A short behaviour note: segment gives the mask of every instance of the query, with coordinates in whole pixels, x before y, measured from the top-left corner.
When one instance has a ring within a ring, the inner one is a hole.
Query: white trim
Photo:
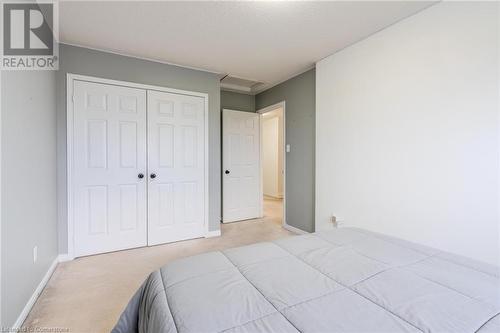
[[[18,317],[12,328],[15,330],[21,328],[23,324],[35,303],[45,287],[56,268],[59,262],[58,257],[56,257],[50,266],[42,279],[31,296]]]
[[[221,230],[219,229],[220,230],[208,231],[206,233],[205,238],[209,238],[222,236],[221,235]]]
[[[300,235],[304,234],[308,234],[309,232],[304,231],[300,229],[289,225],[285,223],[283,224],[283,228],[287,230]]]
[[[97,83],[120,86],[139,89],[147,90],[151,90],[163,92],[179,94],[191,96],[195,96],[204,98],[208,99],[208,94],[206,93],[197,92],[178,89],[159,86],[154,85],[150,85],[125,81],[101,78],[83,75],[67,73],[68,81],[71,81],[71,83],[75,80]]]
[[[60,263],[74,260],[74,258],[69,256],[67,253],[65,254],[59,254],[58,258],[58,262]]]
[[[66,113],[67,121],[66,128],[67,140],[66,145],[67,149],[66,162],[67,170],[66,174],[67,208],[67,247],[68,257],[74,258],[74,235],[73,196],[73,162],[73,134],[74,130],[73,126],[74,122],[73,88],[74,78],[71,74],[66,74],[66,92],[67,96]]]
[[[133,55],[120,52],[87,46],[74,43],[64,42],[59,42],[59,44],[81,48],[126,57],[168,65],[188,69],[219,75],[223,75],[226,73],[185,65],[183,65],[157,59]],[[226,89],[221,83],[222,90],[242,93],[254,96],[287,81],[308,71],[315,68],[315,63],[289,75],[285,78],[273,83],[264,85],[254,91],[250,87],[249,91],[245,86],[242,90],[237,88],[242,86],[227,87]],[[260,80],[245,78],[241,78],[246,80],[262,83]],[[242,77],[235,77],[238,78]]]
[[[282,101],[255,111],[260,114],[261,114],[260,131],[262,134],[262,114],[272,111],[281,107],[283,111],[283,158],[283,191],[282,195],[283,203],[282,224],[285,229],[287,225],[286,220],[286,190],[287,176],[286,168],[287,162],[286,153],[287,155],[286,148],[287,143],[286,138],[286,101]],[[262,212],[263,210],[263,181],[262,176],[263,174],[262,157],[261,155],[260,164],[260,171],[261,175],[260,180],[261,184],[260,189],[261,200],[260,198]],[[261,135],[261,140],[260,144],[261,146],[261,150],[260,154],[262,155],[262,147],[263,141]]]
[[[204,205],[205,229],[207,235],[209,232],[209,205],[210,201],[209,188],[209,126],[208,122],[209,114],[208,110],[209,110],[209,100],[208,94],[204,94],[203,98],[205,99],[205,110],[204,114],[205,118],[205,124],[204,128],[205,136],[204,167],[204,184],[205,188],[204,195],[205,196]]]
[[[283,199],[283,193],[277,193],[273,195],[267,194],[266,194],[263,196],[264,198],[267,197],[271,199],[277,199],[275,200]]]
[[[2,119],[1,121],[3,112],[2,107],[2,71],[0,71],[0,162],[2,161],[2,151],[1,146],[2,148]],[[1,244],[2,236],[2,224],[3,226],[2,219],[2,201],[1,196],[2,190],[2,163],[0,163],[0,244]],[[2,273],[2,253],[1,255],[2,249],[1,251],[2,246],[0,246],[0,277],[3,276]],[[0,325],[3,323],[2,318],[2,309],[1,300],[0,302]],[[0,300],[3,299],[2,296],[2,283],[0,283]]]
[[[263,185],[263,176],[264,172],[263,167],[263,160],[264,162],[263,155],[263,118],[262,113],[258,112],[256,113],[259,113],[259,136],[260,134],[259,143],[259,197],[259,214],[261,218],[264,217],[263,200],[264,202]],[[284,217],[283,220],[284,222]]]
[[[500,216],[500,194],[497,198],[497,208],[498,216]],[[497,187],[498,190],[500,187],[500,168],[498,168]],[[497,113],[497,125],[499,129],[500,127],[500,113]],[[497,79],[499,79],[500,81],[500,66],[497,66]],[[497,55],[500,54],[500,43],[497,43]],[[498,93],[497,96],[497,105],[500,105],[500,93]],[[500,6],[497,6],[497,17],[500,17]],[[500,243],[499,241],[497,249],[499,254],[500,254]],[[500,148],[500,136],[498,136],[498,145]],[[500,239],[500,227],[498,230],[498,239]]]
[[[112,54],[120,56],[126,57],[158,63],[177,67],[209,73],[214,74],[220,75],[225,74],[220,72],[191,66],[183,65],[157,59],[139,56],[123,53],[121,52],[86,46],[74,43],[62,42],[58,43],[61,44],[80,48]]]
[[[261,114],[266,113],[272,111],[281,107],[284,111],[286,106],[286,102],[284,99],[283,101],[273,104],[258,110],[256,112]]]
[[[1,245],[2,235],[2,224],[3,226],[2,219],[2,201],[1,196],[2,190],[2,162],[1,164],[2,158],[2,139],[1,141],[2,135],[2,114],[3,110],[2,109],[2,87],[1,89],[2,83],[2,71],[0,71],[0,243]],[[1,251],[2,246],[0,246],[0,277],[3,276],[2,273],[2,253],[1,255],[2,249]],[[2,318],[2,309],[1,300],[0,302],[0,325],[3,323]],[[3,299],[2,296],[2,283],[0,283],[0,300]]]
[[[239,90],[225,87],[221,84],[220,89],[222,91],[228,92],[232,92],[241,94],[251,96],[255,96],[255,94],[251,92]]]
[[[247,94],[252,94],[252,91],[250,87],[248,87],[240,85],[225,83],[222,82],[220,85],[221,90],[230,91]]]
[[[73,185],[73,162],[73,130],[74,119],[73,88],[75,80],[127,87],[139,89],[179,94],[204,98],[205,102],[204,119],[205,144],[204,159],[204,183],[205,189],[204,194],[205,198],[204,203],[204,221],[206,233],[209,233],[209,205],[210,201],[209,194],[209,127],[208,122],[209,114],[208,109],[209,101],[209,97],[207,93],[196,92],[165,87],[135,83],[131,82],[107,79],[89,76],[67,73],[67,103],[66,107],[67,123],[67,176],[66,180],[67,198],[67,225],[68,253],[64,255],[67,260],[71,260],[75,258],[74,246]]]

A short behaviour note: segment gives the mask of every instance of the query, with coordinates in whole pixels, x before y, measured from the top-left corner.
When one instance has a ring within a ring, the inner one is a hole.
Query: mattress
[[[198,255],[171,262],[150,275],[130,301],[113,330],[114,333],[137,332],[400,332],[500,332],[500,281],[498,268],[407,241],[355,228],[340,228],[334,230],[304,235]]]

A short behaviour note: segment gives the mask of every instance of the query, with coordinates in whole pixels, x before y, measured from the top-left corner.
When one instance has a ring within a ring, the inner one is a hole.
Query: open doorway
[[[261,185],[263,216],[269,221],[286,227],[285,218],[285,115],[285,103],[282,102],[257,111],[262,115],[260,124],[261,132]]]
[[[285,123],[286,115],[285,102],[281,102],[260,110],[255,113],[226,109],[222,109],[222,223],[227,223],[243,221],[264,222],[272,230],[284,228],[293,232],[286,223],[286,154],[285,144],[286,132]]]

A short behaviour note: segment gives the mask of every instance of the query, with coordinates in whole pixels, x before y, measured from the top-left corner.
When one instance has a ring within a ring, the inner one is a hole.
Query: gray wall
[[[205,93],[209,94],[209,213],[209,227],[211,231],[220,229],[221,186],[220,181],[220,85],[218,76],[212,73],[200,71],[149,61],[67,45],[60,45],[60,69],[57,75],[57,89],[58,167],[58,188],[60,197],[58,211],[60,253],[67,253],[66,180],[66,73],[86,75],[98,77],[167,87]]]
[[[310,232],[314,231],[314,222],[315,164],[315,69],[312,69],[265,91],[256,96],[256,110],[282,101],[286,101],[286,143],[291,145],[291,151],[286,154],[286,212],[287,224],[300,229]]]
[[[255,112],[255,96],[235,92],[225,91],[221,91],[221,109],[229,109],[241,111]]]
[[[55,71],[3,71],[2,76],[2,101],[1,108],[2,154],[1,158],[2,182],[1,190],[2,224],[1,255],[2,327],[11,327],[14,323],[57,255],[57,208],[56,185],[56,117],[55,94]],[[33,246],[38,246],[38,261],[33,263]]]

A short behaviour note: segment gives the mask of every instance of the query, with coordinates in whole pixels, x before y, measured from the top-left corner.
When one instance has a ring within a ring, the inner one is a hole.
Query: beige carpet
[[[282,201],[266,199],[264,205],[264,218],[226,224],[222,225],[222,236],[208,239],[199,239],[117,252],[80,258],[69,262],[59,264],[49,282],[34,306],[23,326],[27,327],[60,328],[67,332],[109,332],[131,297],[150,272],[175,259],[206,252],[282,238],[293,234],[281,227]]]

